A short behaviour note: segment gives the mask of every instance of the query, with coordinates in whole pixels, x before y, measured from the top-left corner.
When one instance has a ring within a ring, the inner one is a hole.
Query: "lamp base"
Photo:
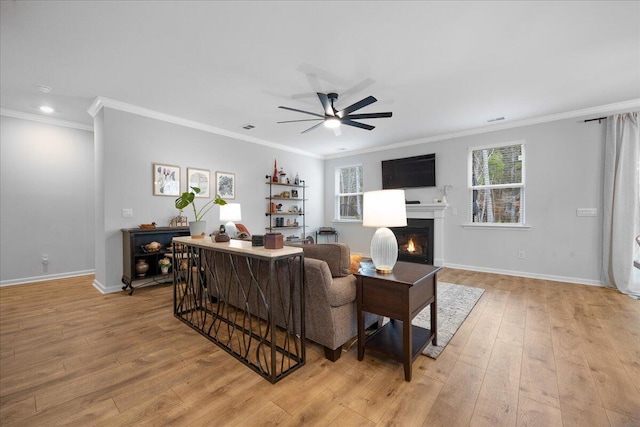
[[[226,233],[232,238],[235,238],[237,234],[237,228],[234,222],[230,221],[225,224]]]
[[[371,252],[372,261],[377,271],[383,274],[387,274],[391,273],[396,263],[398,254],[398,245],[396,237],[390,229],[385,227],[381,227],[376,230],[372,239],[370,248]]]

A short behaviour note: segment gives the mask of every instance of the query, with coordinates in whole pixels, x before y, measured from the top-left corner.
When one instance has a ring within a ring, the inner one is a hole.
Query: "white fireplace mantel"
[[[448,206],[446,203],[434,203],[432,204],[407,204],[406,206],[407,218],[420,219],[434,219],[434,265],[439,266],[444,266],[444,213]]]

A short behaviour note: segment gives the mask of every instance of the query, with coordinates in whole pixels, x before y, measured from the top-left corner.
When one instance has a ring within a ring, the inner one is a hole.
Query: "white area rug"
[[[484,292],[485,289],[442,282],[438,282],[437,286],[438,316],[438,328],[437,347],[430,344],[423,350],[423,354],[436,359],[454,335],[473,308]],[[430,309],[428,307],[416,316],[412,323],[416,325],[429,328],[430,324]]]
[[[431,343],[421,352],[435,360],[454,335],[473,308],[484,292],[484,289],[438,281],[437,288],[438,322],[438,335],[437,339],[438,345],[434,347]],[[413,319],[412,324],[429,329],[430,327],[430,306],[428,306]],[[385,317],[384,324],[388,321]]]

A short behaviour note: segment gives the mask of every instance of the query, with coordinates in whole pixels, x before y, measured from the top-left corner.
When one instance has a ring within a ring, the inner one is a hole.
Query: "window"
[[[352,166],[345,166],[336,168],[336,183],[335,192],[336,196],[335,217],[336,221],[360,221],[362,218],[363,192],[363,170],[362,165],[354,165]]]
[[[497,145],[485,147],[474,147],[469,150],[469,215],[472,223],[524,225],[525,217],[524,213],[525,185],[525,156],[524,143],[512,144],[510,145]]]

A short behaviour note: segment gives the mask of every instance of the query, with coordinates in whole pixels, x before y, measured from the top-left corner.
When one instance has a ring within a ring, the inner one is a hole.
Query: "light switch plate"
[[[121,216],[124,218],[132,218],[133,216],[133,209],[125,208],[123,208],[121,212]]]
[[[576,216],[581,217],[596,217],[597,215],[597,208],[578,208],[576,211]]]

